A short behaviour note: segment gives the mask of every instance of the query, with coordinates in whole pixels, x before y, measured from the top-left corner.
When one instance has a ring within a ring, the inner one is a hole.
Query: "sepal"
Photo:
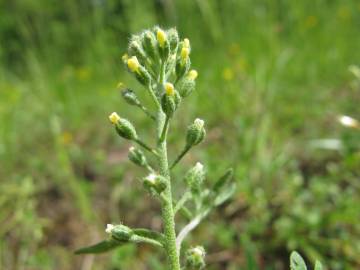
[[[146,189],[152,194],[154,190],[157,194],[161,194],[167,187],[167,181],[165,177],[152,173],[151,173],[143,179],[143,184]]]
[[[138,137],[135,129],[131,122],[130,123],[127,119],[121,118],[120,118],[116,112],[113,112],[109,117],[109,119],[113,125],[114,125],[116,130],[119,135],[120,136],[126,139],[131,140],[136,140]]]
[[[187,185],[190,189],[192,193],[196,195],[200,193],[202,184],[203,184],[205,177],[205,173],[204,166],[199,162],[197,162],[195,166],[190,169],[186,174],[184,179]]]
[[[147,162],[146,158],[144,154],[141,150],[134,147],[130,147],[128,155],[129,160],[133,162],[135,164],[141,167],[146,167],[148,163]]]
[[[122,96],[127,103],[131,105],[137,106],[141,105],[141,103],[134,91],[131,91],[133,90],[127,88],[127,89],[122,90],[121,95],[122,93]]]
[[[204,137],[205,137],[206,133],[204,126],[204,121],[198,118],[196,119],[195,119],[194,123],[188,126],[186,138],[186,143],[187,147],[195,146],[196,145],[203,141]]]
[[[195,270],[199,270],[204,269],[205,265],[205,256],[206,254],[204,248],[201,246],[197,246],[193,248],[187,250],[185,255],[186,257],[186,265],[187,269]]]

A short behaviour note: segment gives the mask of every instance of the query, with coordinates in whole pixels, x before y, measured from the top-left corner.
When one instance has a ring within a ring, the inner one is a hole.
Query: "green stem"
[[[148,116],[153,120],[156,121],[156,117],[150,112],[149,111],[146,107],[140,104],[136,105]]]
[[[134,139],[134,141],[145,149],[152,153],[156,156],[158,156],[158,153],[153,149],[147,145],[139,139]]]
[[[176,204],[174,208],[174,214],[176,214],[184,205],[190,198],[191,197],[191,193],[187,190]]]
[[[186,146],[176,159],[172,164],[170,167],[171,170],[183,157],[191,148],[191,146]]]
[[[162,111],[161,107],[159,105],[158,109],[157,120],[157,129],[158,143],[157,152],[159,153],[158,158],[158,162],[160,170],[160,174],[166,178],[168,182],[167,188],[163,192],[164,200],[162,200],[162,216],[164,228],[165,242],[165,249],[167,253],[168,262],[171,270],[181,270],[180,263],[179,254],[176,245],[175,219],[174,215],[171,185],[170,174],[168,163],[167,152],[167,146],[166,142],[167,130],[165,132],[163,140],[161,140],[162,136],[163,129],[165,125],[166,119],[166,115]],[[158,87],[162,87],[164,80],[164,70],[165,64],[163,61],[161,64],[159,80]]]
[[[162,129],[162,130],[160,138],[160,143],[164,141],[165,139],[166,134],[168,129],[169,123],[170,118],[167,115],[165,121],[163,128]]]

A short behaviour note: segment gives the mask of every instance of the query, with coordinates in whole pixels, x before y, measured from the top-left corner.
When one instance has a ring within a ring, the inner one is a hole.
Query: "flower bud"
[[[143,179],[143,183],[144,187],[150,191],[155,190],[157,194],[159,194],[166,189],[167,185],[167,180],[163,176],[152,173],[151,173]]]
[[[205,266],[205,256],[206,254],[204,249],[202,246],[198,246],[187,250],[186,253],[186,266],[190,268],[190,269],[199,270],[203,269]]]
[[[174,88],[173,84],[169,83],[165,83],[165,92],[163,96],[162,97],[161,102],[162,108],[164,112],[168,117],[172,117],[172,116],[178,107],[180,103],[181,99],[180,95],[178,93]]]
[[[198,72],[195,70],[190,70],[188,74],[187,73],[187,77],[191,80],[195,80],[198,76]]]
[[[135,92],[130,89],[123,89],[121,93],[124,99],[128,104],[138,106],[141,104],[138,98],[135,93]]]
[[[189,48],[183,47],[181,50],[181,55],[180,53],[181,59],[182,66],[183,65],[185,65],[186,61],[189,56],[190,52]]]
[[[188,171],[185,176],[185,181],[188,186],[192,192],[193,193],[198,194],[201,190],[201,186],[205,178],[205,173],[204,166],[199,162],[197,162],[195,166]]]
[[[156,30],[156,35],[158,43],[158,48],[160,56],[163,60],[164,60],[168,58],[170,52],[170,48],[169,41],[167,37],[167,35],[162,29],[158,28]]]
[[[120,119],[119,115],[115,112],[114,112],[110,114],[109,117],[110,122],[115,125]]]
[[[129,241],[130,239],[133,235],[134,234],[132,230],[128,227],[122,224],[118,225],[107,224],[107,226],[105,232],[110,234],[113,239],[120,241]]]
[[[140,83],[147,86],[148,85],[151,83],[151,77],[149,73],[145,68],[146,67],[141,66],[136,56],[132,56],[131,58],[128,58],[127,62],[127,66],[130,71],[133,72]]]
[[[130,71],[135,73],[139,73],[139,69],[140,65],[136,56],[132,56],[131,58],[128,58],[127,63],[127,65]]]
[[[167,42],[167,36],[166,34],[162,29],[158,28],[156,33],[157,39],[158,42],[160,47],[163,48],[165,47],[165,43]]]
[[[148,30],[144,32],[142,38],[142,45],[144,50],[148,56],[154,60],[156,56],[156,40],[155,35],[150,31]]]
[[[171,54],[177,53],[176,52],[178,47],[179,39],[178,33],[176,29],[174,28],[172,28],[167,31],[167,33]]]
[[[183,42],[182,43],[183,47],[189,48],[190,50],[190,42],[188,38],[184,38]]]
[[[147,57],[144,50],[143,49],[138,36],[134,36],[130,42],[128,50],[130,56],[131,55],[136,56],[143,64],[146,63],[147,59]]]
[[[147,162],[146,158],[144,154],[140,149],[136,149],[135,147],[130,147],[129,150],[128,156],[129,160],[133,162],[135,164],[142,167],[146,167],[147,166]]]
[[[168,59],[167,63],[166,64],[166,68],[165,70],[166,74],[171,74],[173,71],[175,67],[176,63],[176,54],[172,54]]]
[[[135,129],[133,125],[127,120],[123,118],[120,118],[116,112],[113,112],[109,117],[110,122],[114,125],[117,132],[120,136],[124,138],[129,140],[133,140],[137,139],[137,134]]]
[[[190,147],[199,144],[204,138],[206,134],[206,132],[204,128],[204,121],[198,118],[196,119],[195,119],[194,123],[189,126],[187,132],[186,139],[186,143],[187,147]]]
[[[181,57],[177,59],[175,68],[175,72],[178,79],[180,79],[189,71],[191,64],[190,58],[189,57],[185,57],[188,51],[186,48],[185,51],[182,51],[180,56]]]
[[[188,74],[181,80],[180,80],[177,87],[182,98],[186,97],[192,93],[194,91],[195,87],[195,79],[197,78],[198,74],[196,70],[192,70],[188,72]]]

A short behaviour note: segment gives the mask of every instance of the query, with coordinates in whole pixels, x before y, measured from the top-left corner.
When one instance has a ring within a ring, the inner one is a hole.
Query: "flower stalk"
[[[188,126],[183,150],[169,167],[168,159],[167,136],[170,131],[170,125],[182,100],[191,94],[195,87],[195,80],[198,75],[197,71],[190,69],[190,43],[187,38],[180,42],[176,29],[165,30],[156,27],[132,37],[129,46],[128,53],[123,56],[123,61],[127,69],[146,90],[154,103],[155,112],[148,110],[140,101],[134,91],[126,89],[122,93],[123,97],[128,104],[138,107],[156,123],[156,147],[152,148],[138,137],[138,131],[130,121],[121,117],[115,112],[110,115],[109,119],[119,136],[139,145],[149,152],[155,155],[156,166],[150,165],[143,151],[130,146],[128,158],[136,165],[150,172],[142,181],[144,187],[161,205],[161,212],[163,224],[163,232],[157,232],[145,229],[132,229],[124,225],[108,225],[106,232],[110,233],[110,238],[92,246],[77,250],[77,254],[105,252],[129,242],[141,244],[148,244],[164,248],[167,256],[168,270],[181,270],[182,269],[180,254],[181,245],[186,236],[207,216],[211,209],[226,200],[232,193],[223,177],[215,192],[204,187],[205,171],[204,166],[198,162],[185,176],[183,181],[187,188],[185,192],[178,200],[173,200],[179,193],[172,189],[172,177],[170,171],[189,151],[193,147],[202,142],[206,134],[203,120],[197,119]],[[197,247],[188,251],[184,266],[196,269],[202,269],[205,265],[205,250],[201,247]],[[177,235],[176,231],[175,216],[179,211],[189,222]],[[192,203],[192,207],[186,207]],[[235,190],[232,185],[231,191]]]

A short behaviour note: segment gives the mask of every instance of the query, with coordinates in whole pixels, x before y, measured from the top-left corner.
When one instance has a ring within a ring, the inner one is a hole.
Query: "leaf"
[[[94,245],[86,247],[81,248],[75,251],[75,254],[80,254],[97,253],[101,253],[109,251],[117,247],[126,243],[127,242],[122,242],[112,239],[108,239],[110,240],[105,240],[98,243]]]
[[[230,168],[225,172],[225,174],[219,178],[216,182],[213,187],[213,191],[216,193],[220,191],[223,187],[233,176],[233,170],[234,169]]]
[[[163,244],[164,244],[165,240],[165,239],[164,235],[158,232],[142,228],[135,228],[137,229],[133,229],[133,231],[136,235],[152,239],[157,241]]]
[[[307,270],[306,264],[305,263],[303,259],[300,254],[295,251],[293,251],[290,256],[290,266],[291,270]]]
[[[231,183],[231,184],[221,190],[216,196],[214,202],[214,206],[218,206],[222,204],[230,198],[234,193],[236,188],[236,184],[235,183]]]
[[[314,270],[322,270],[323,268],[323,267],[320,261],[316,261],[315,264]]]

